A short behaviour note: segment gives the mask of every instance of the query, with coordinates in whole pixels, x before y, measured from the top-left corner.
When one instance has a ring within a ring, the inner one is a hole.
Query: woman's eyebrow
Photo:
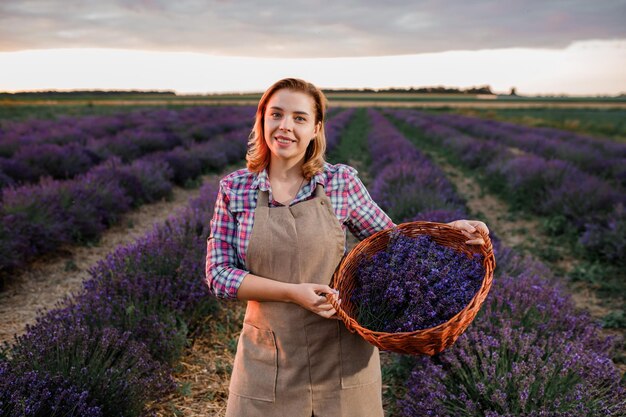
[[[307,112],[303,111],[295,111],[292,113],[299,114],[303,114],[308,116],[309,114]],[[281,107],[275,106],[271,106],[270,109],[281,110],[279,111],[284,111]]]

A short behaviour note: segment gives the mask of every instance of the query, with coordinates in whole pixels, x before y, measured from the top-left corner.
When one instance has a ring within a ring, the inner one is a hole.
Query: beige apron
[[[226,417],[383,417],[379,351],[356,334],[349,332],[340,320],[323,318],[294,303],[248,301],[243,327],[239,340],[230,385]],[[247,268],[253,274],[289,283],[311,283],[328,284],[344,252],[345,235],[322,186],[317,184],[314,198],[289,206],[269,208],[267,191],[260,191],[246,261]]]

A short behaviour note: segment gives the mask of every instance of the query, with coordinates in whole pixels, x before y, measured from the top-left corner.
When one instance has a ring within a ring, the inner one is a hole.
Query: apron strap
[[[268,207],[269,205],[268,201],[269,197],[269,191],[267,191],[259,190],[258,196],[257,207]]]
[[[315,195],[315,197],[321,198],[325,197],[326,194],[325,193],[324,188],[322,184],[318,183],[316,186]]]

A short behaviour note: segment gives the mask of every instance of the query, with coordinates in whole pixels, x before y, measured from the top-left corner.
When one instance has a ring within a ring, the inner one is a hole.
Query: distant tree
[[[512,87],[510,91],[510,94],[508,95],[513,96],[517,96],[516,89],[515,87]]]
[[[464,93],[469,94],[485,94],[492,95],[494,94],[491,89],[492,88],[488,85],[484,85],[486,86],[475,87],[464,90]]]

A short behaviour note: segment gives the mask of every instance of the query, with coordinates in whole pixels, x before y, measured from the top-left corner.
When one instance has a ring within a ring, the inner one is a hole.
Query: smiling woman
[[[322,92],[310,83],[296,79],[285,79],[277,82],[265,92],[258,105],[255,125],[249,139],[248,167],[228,175],[221,181],[207,249],[207,284],[218,297],[248,300],[243,329],[240,336],[229,389],[227,416],[341,416],[382,417],[381,373],[378,350],[350,331],[336,318],[336,312],[325,295],[336,293],[328,285],[333,272],[345,252],[346,228],[362,238],[393,226],[393,222],[371,199],[353,168],[341,164],[331,165],[324,161],[326,142],[324,130],[325,98]]]
[[[324,161],[326,142],[324,130],[325,97],[318,88],[302,80],[289,78],[278,81],[265,92],[259,103],[254,127],[248,140],[247,168],[235,171],[221,180],[207,245],[206,274],[207,284],[215,296],[248,301],[230,382],[227,416],[362,417],[379,417],[383,416],[379,350],[348,329],[338,318],[329,297],[338,303],[337,294],[329,285],[332,275],[346,251],[346,229],[361,240],[377,232],[395,226],[386,213],[373,201],[353,168],[343,164],[332,165]],[[473,227],[465,220],[452,226],[468,231],[467,238],[473,239]]]

